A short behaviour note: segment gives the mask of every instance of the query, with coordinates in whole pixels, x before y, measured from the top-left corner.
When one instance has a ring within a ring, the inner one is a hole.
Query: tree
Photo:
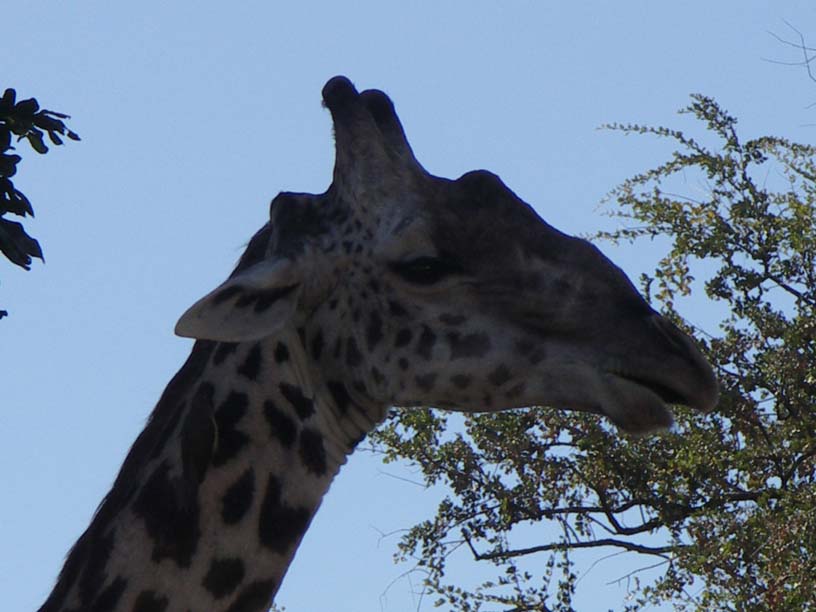
[[[444,484],[450,489],[434,516],[409,529],[399,542],[398,559],[413,560],[437,606],[464,611],[570,610],[576,587],[575,556],[581,548],[643,557],[643,565],[662,567],[660,578],[646,581],[633,574],[625,611],[669,601],[679,610],[816,610],[816,603],[816,309],[816,148],[773,137],[739,140],[735,119],[709,98],[696,94],[685,111],[704,124],[711,148],[679,131],[635,125],[606,126],[630,134],[647,134],[672,141],[677,149],[666,163],[626,180],[609,195],[626,228],[602,235],[614,241],[655,240],[667,248],[655,271],[640,280],[651,302],[697,338],[719,373],[723,394],[715,413],[702,415],[678,407],[676,425],[671,433],[647,438],[621,437],[608,423],[592,415],[535,409],[461,417],[430,411],[397,411],[372,437],[374,449],[390,460],[402,457],[417,464],[427,485]],[[678,312],[689,299],[703,294],[726,312],[715,335],[682,320]],[[446,576],[446,564],[452,555],[467,556],[493,577],[477,585],[456,584],[456,576]],[[677,195],[697,178],[702,186],[698,195]],[[459,430],[447,428],[450,419],[462,419]]]
[[[22,217],[35,215],[27,197],[15,187],[11,179],[16,173],[21,156],[7,153],[15,148],[12,143],[12,135],[17,137],[16,142],[25,139],[37,153],[44,154],[49,150],[44,140],[45,133],[54,145],[63,145],[62,135],[74,140],[79,140],[79,136],[67,128],[62,120],[69,117],[64,114],[40,108],[36,99],[16,100],[15,89],[6,89],[0,101],[0,252],[12,263],[28,270],[33,257],[43,259],[42,250],[37,240],[28,235],[21,223],[3,218],[7,213]],[[0,309],[0,319],[7,315],[6,311]]]

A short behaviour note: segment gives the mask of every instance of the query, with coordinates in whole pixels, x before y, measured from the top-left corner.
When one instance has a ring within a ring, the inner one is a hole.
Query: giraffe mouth
[[[676,390],[662,383],[652,380],[647,379],[643,377],[615,372],[614,375],[618,378],[642,387],[657,395],[661,400],[667,404],[679,404],[692,407],[696,407],[692,400]]]
[[[605,383],[599,397],[598,411],[604,414],[621,429],[636,435],[673,427],[674,419],[669,405],[683,405],[704,412],[710,410],[716,403],[717,394],[701,380],[691,380],[680,382],[676,380],[644,375],[643,373],[630,370],[607,369],[603,378]]]

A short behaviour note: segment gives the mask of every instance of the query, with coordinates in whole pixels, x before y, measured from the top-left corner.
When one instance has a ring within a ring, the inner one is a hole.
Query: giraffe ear
[[[272,335],[281,329],[291,318],[297,306],[301,285],[293,262],[287,258],[261,262],[235,275],[189,308],[181,317],[175,327],[175,332],[178,336],[229,342],[251,341]]]

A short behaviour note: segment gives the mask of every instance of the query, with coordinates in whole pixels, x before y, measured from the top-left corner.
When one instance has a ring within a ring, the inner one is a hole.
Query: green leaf
[[[33,124],[38,127],[49,132],[57,131],[58,132],[63,132],[65,128],[64,123],[45,114],[45,112],[40,112],[35,115],[33,119]]]
[[[43,140],[43,133],[35,129],[33,129],[27,133],[27,139],[34,150],[41,154],[44,154],[48,152],[48,148],[45,144]]]
[[[48,110],[43,110],[42,113],[56,117],[61,119],[65,119],[70,118],[70,115],[54,111]]]
[[[18,155],[12,155],[0,154],[0,177],[12,177],[16,172],[16,165],[22,158]]]
[[[14,106],[16,97],[16,93],[13,88],[9,88],[4,91],[4,95],[0,99],[0,113],[6,114],[12,110]]]
[[[43,259],[42,250],[37,240],[29,236],[25,231],[21,223],[9,221],[5,219],[0,218],[0,251],[13,263],[27,270],[30,269],[30,265],[33,257]]]
[[[31,98],[24,100],[20,101],[16,104],[14,109],[17,114],[30,118],[39,110],[39,105],[36,99]]]
[[[11,148],[11,132],[8,127],[4,125],[0,125],[0,152],[4,152]]]
[[[7,212],[20,216],[33,215],[33,211],[30,203],[26,197],[22,193],[13,188],[9,191],[4,191],[0,192],[0,217]]]

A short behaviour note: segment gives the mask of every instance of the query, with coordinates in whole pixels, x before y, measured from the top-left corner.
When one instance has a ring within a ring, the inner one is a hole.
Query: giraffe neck
[[[267,610],[307,528],[331,482],[353,448],[384,415],[384,408],[365,406],[341,384],[322,381],[310,367],[296,332],[257,343],[233,344],[198,342],[184,367],[171,382],[129,454],[112,489],[99,508],[91,524],[70,553],[54,591],[39,612],[94,610],[109,612],[169,612],[193,610],[244,612]]]

